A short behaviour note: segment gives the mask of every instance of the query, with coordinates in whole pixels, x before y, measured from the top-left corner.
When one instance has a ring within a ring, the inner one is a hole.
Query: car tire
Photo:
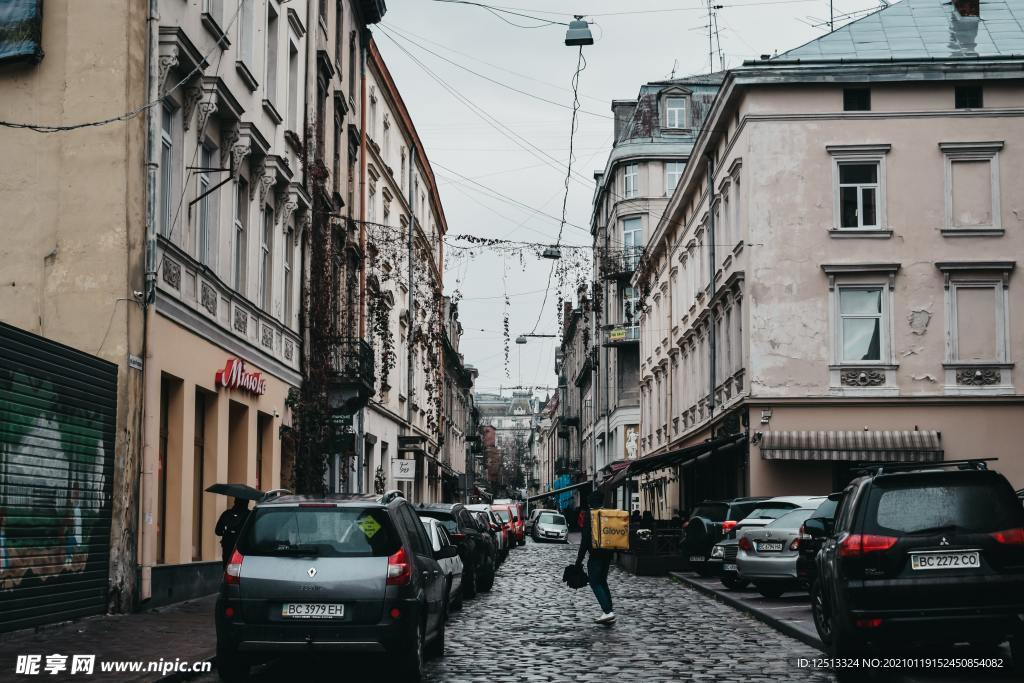
[[[732,575],[721,575],[720,580],[721,584],[726,588],[730,590],[741,590],[749,585],[749,581]]]
[[[818,635],[823,644],[827,647],[831,645],[832,639],[832,625],[830,609],[825,599],[823,590],[820,582],[816,580],[812,584],[810,590],[810,598],[812,617]]]
[[[401,670],[403,675],[402,679],[411,683],[419,683],[422,678],[425,649],[425,624],[421,621],[414,634],[411,642],[398,653],[401,658]]]
[[[451,604],[451,611],[461,611],[464,605],[463,585],[460,583],[459,591],[458,590],[454,599]],[[463,581],[465,580],[463,574]]]
[[[863,641],[847,631],[839,621],[839,617],[833,613],[829,615],[832,633],[831,642],[828,648],[829,653],[833,658],[848,659],[858,658],[864,653],[865,645]]]
[[[442,619],[439,629],[439,633],[425,646],[424,653],[424,659],[430,659],[439,658],[444,656],[446,636],[446,625]]]
[[[476,582],[476,565],[470,565],[465,567],[464,566],[463,579],[463,596],[470,599],[476,596],[477,591]]]
[[[755,588],[764,598],[775,599],[780,598],[786,591],[786,587],[770,583],[765,583],[759,584],[755,583]]]
[[[495,576],[493,569],[489,571],[486,571],[482,577],[478,577],[477,581],[477,585],[480,592],[490,592],[493,587]]]
[[[216,653],[216,666],[220,680],[226,683],[239,683],[249,680],[251,662],[247,656],[239,654],[236,650],[218,646]]]

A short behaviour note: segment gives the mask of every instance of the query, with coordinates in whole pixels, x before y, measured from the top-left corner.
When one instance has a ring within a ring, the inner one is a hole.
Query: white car
[[[463,562],[457,553],[450,557],[443,557],[437,560],[446,579],[447,591],[446,609],[456,610],[461,609],[463,603],[462,588]],[[434,518],[422,517],[420,519],[430,537],[435,555],[440,556],[443,549],[453,544],[443,523]]]
[[[529,517],[527,519],[525,527],[526,533],[532,535],[535,522],[541,513],[553,513],[557,514],[558,510],[546,509],[541,509],[537,508],[530,511]]]
[[[779,496],[762,501],[745,517],[736,524],[734,536],[738,540],[740,531],[764,527],[791,511],[800,508],[815,508],[828,497],[826,496]]]
[[[532,536],[535,542],[539,542],[543,540],[558,541],[558,542],[567,543],[568,527],[565,517],[559,513],[551,512],[543,512],[538,517],[534,525]]]

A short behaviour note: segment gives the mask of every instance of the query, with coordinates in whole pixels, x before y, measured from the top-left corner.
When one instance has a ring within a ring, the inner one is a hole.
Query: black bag
[[[562,580],[571,588],[578,589],[588,585],[589,579],[586,573],[580,565],[574,564],[564,567]]]

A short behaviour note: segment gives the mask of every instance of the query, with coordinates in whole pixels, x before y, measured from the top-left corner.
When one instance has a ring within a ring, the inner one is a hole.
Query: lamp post
[[[525,334],[521,334],[516,337],[515,343],[522,345],[528,343],[528,338],[555,338],[558,336],[554,334],[539,334],[527,333]]]

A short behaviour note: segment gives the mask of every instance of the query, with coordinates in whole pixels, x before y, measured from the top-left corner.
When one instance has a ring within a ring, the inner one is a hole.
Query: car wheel
[[[480,592],[489,592],[493,586],[495,578],[495,574],[493,570],[485,571],[484,575],[477,578],[477,585]]]
[[[831,643],[828,649],[831,656],[837,658],[856,658],[860,657],[864,650],[864,643],[858,638],[844,629],[837,615],[833,613],[830,615],[831,637]]]
[[[776,599],[782,596],[786,591],[785,587],[775,584],[767,583],[769,584],[755,584],[756,589],[764,598]]]
[[[249,680],[250,668],[250,662],[249,658],[243,655],[239,654],[236,650],[218,646],[216,654],[216,665],[218,673],[220,679],[226,683],[235,683]]]
[[[404,679],[413,683],[418,683],[421,681],[424,661],[424,653],[425,625],[421,622],[417,628],[413,637],[413,642],[410,643],[408,647],[402,648],[401,656]]]
[[[464,591],[463,584],[460,583],[460,586],[451,605],[452,611],[460,611],[463,607],[464,601],[464,597],[463,593]],[[463,583],[465,580],[465,575],[463,575]]]
[[[464,568],[463,577],[463,594],[465,598],[474,598],[477,592],[476,581],[476,566],[470,565]]]
[[[445,656],[444,655],[446,635],[446,626],[444,621],[442,620],[439,627],[439,631],[434,638],[425,648],[424,653],[425,658],[431,659]],[[447,604],[445,608],[447,611]]]
[[[812,616],[819,637],[824,645],[829,646],[832,641],[832,625],[830,613],[821,585],[819,581],[813,581],[810,591],[810,597]]]
[[[730,574],[728,575],[724,575],[719,578],[724,587],[730,590],[739,590],[749,586],[749,581]]]

